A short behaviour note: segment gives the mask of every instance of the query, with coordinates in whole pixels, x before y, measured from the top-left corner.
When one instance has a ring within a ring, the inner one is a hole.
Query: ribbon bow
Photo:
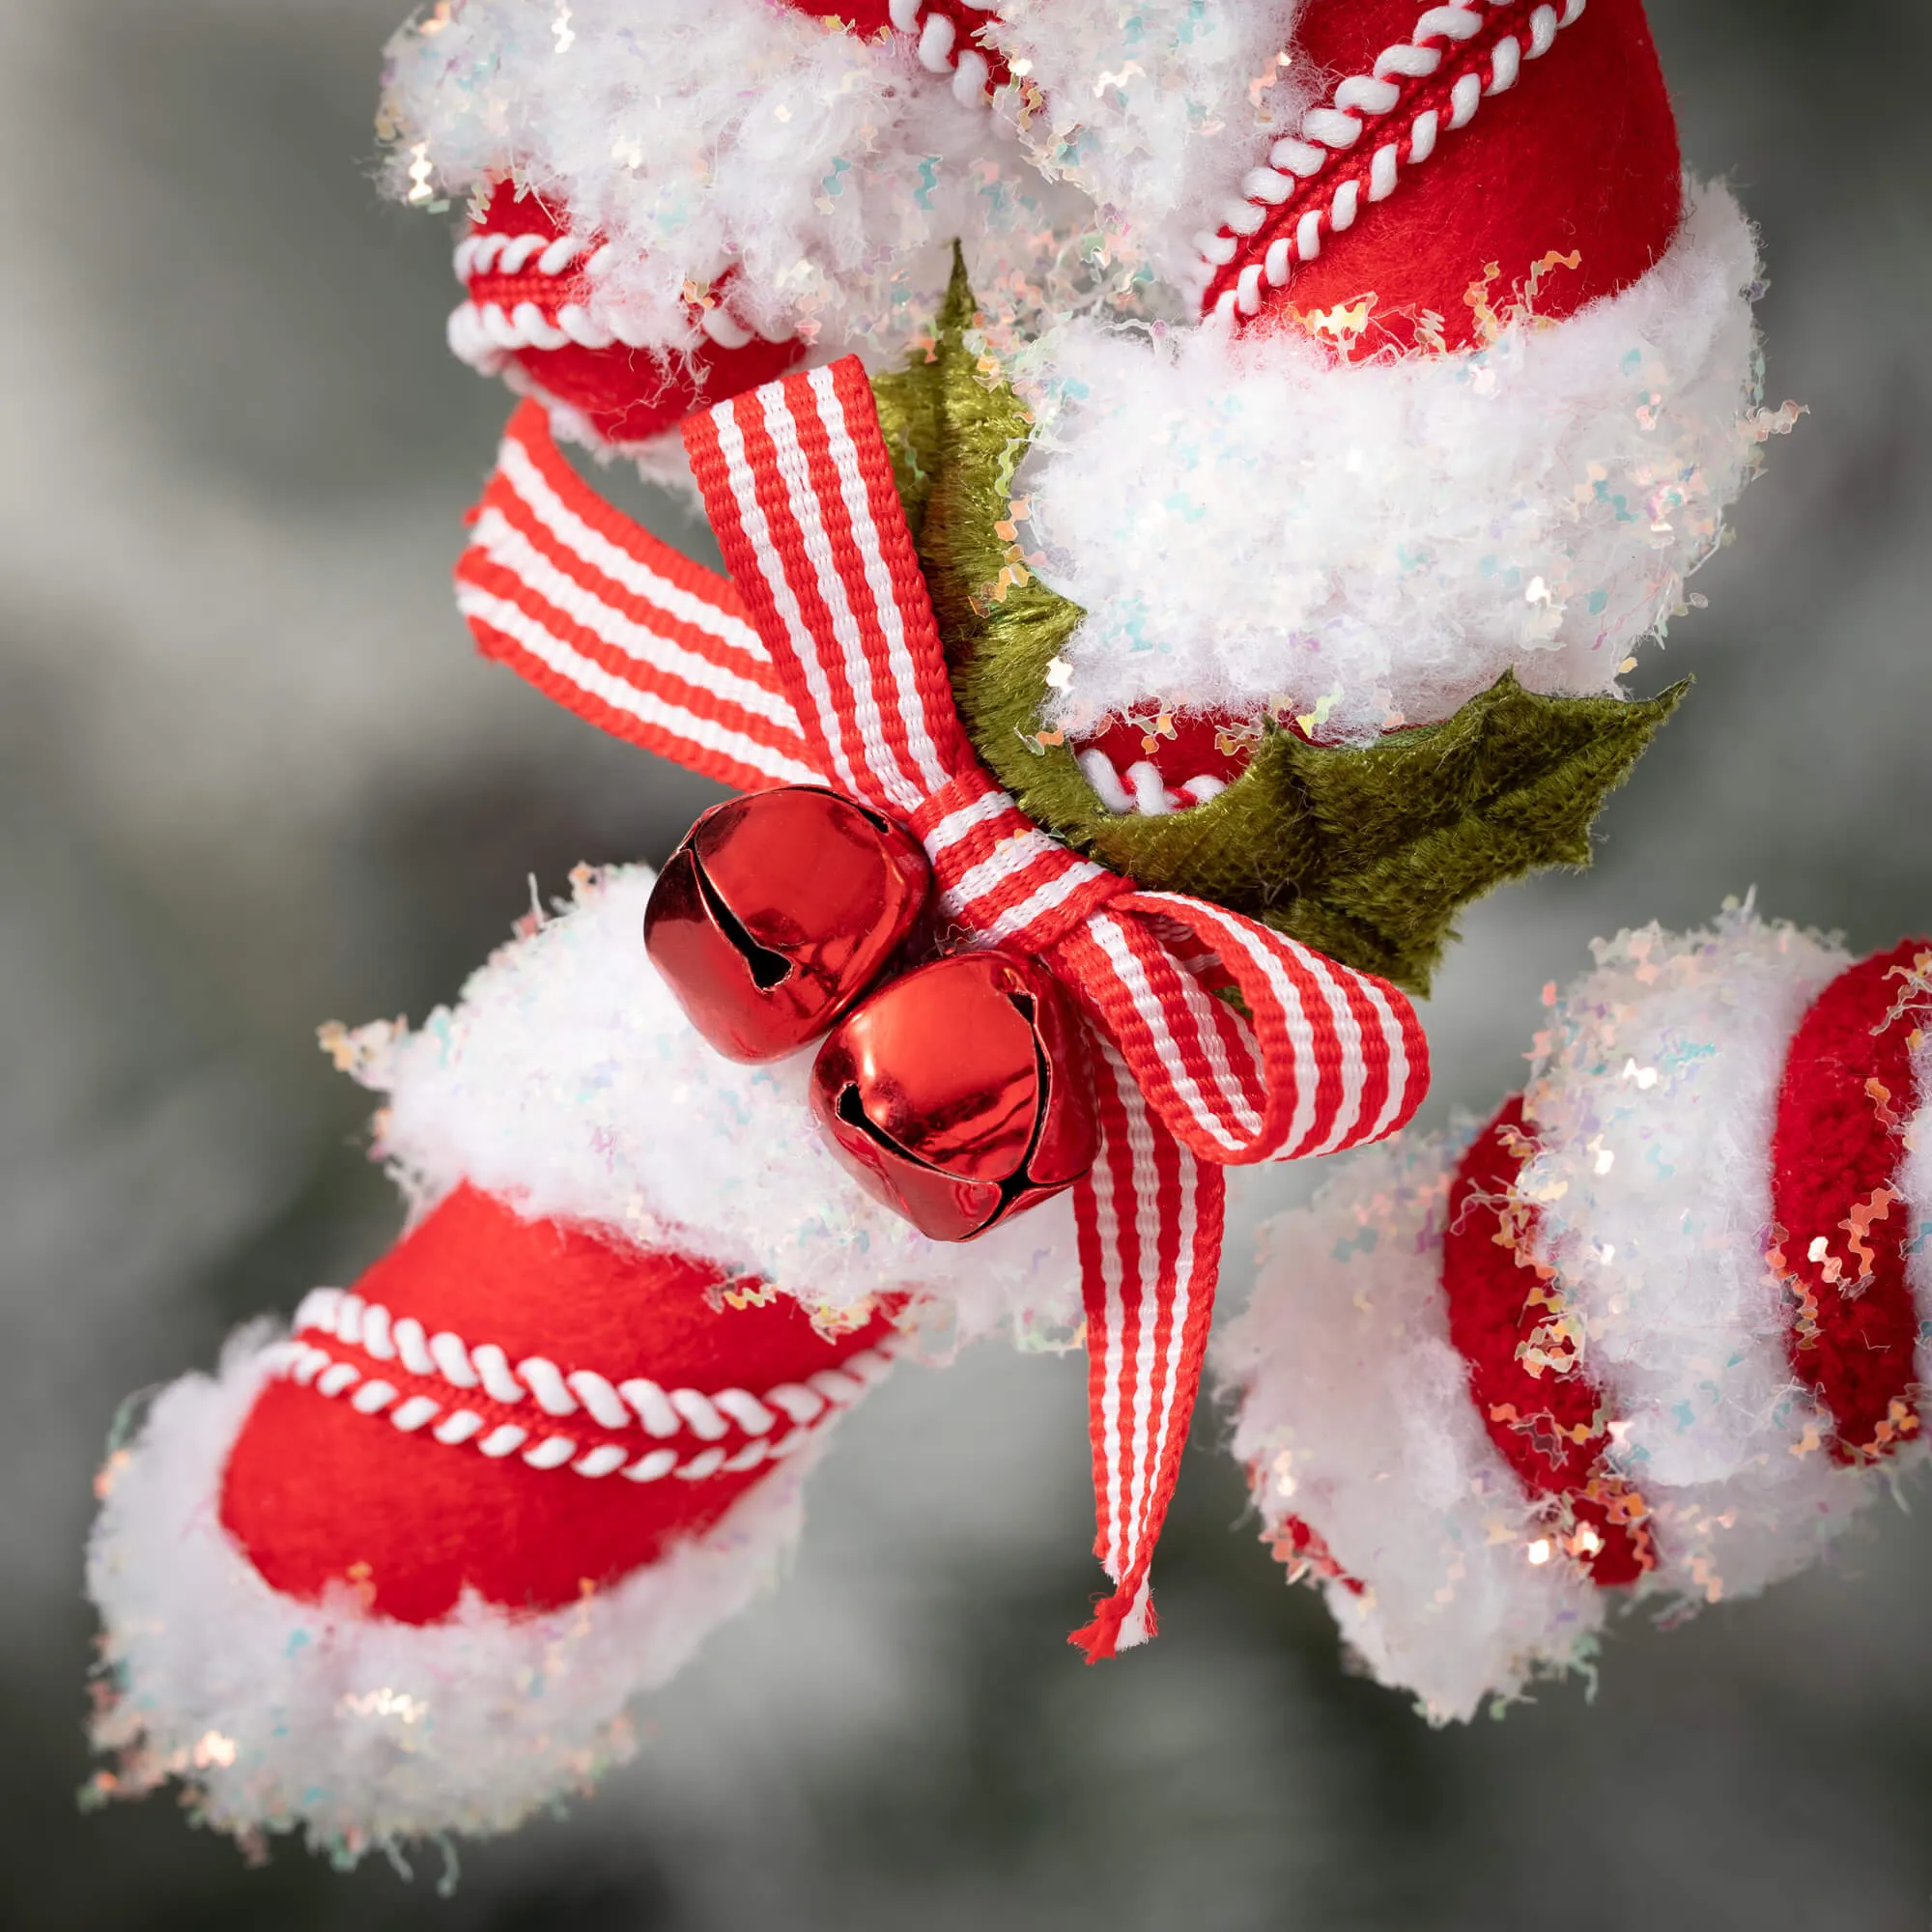
[[[934,618],[862,365],[852,357],[754,389],[686,422],[684,440],[738,598],[596,501],[548,446],[538,416],[518,412],[460,573],[460,600],[483,647],[611,729],[739,783],[795,782],[810,775],[909,826],[931,857],[942,907],[960,942],[1034,952],[1062,980],[1089,1026],[1099,1153],[1074,1196],[1086,1316],[1098,1555],[1117,1587],[1074,1640],[1094,1660],[1154,1634],[1148,1575],[1191,1417],[1211,1314],[1223,1232],[1224,1166],[1334,1151],[1386,1136],[1407,1122],[1428,1088],[1427,1042],[1405,996],[1242,916],[1180,894],[1147,891],[1072,852],[1024,814],[980,764],[959,720]]]

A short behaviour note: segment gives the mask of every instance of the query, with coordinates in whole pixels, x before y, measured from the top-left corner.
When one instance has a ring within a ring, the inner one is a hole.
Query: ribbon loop
[[[1427,1044],[1408,1002],[1385,983],[1352,972],[1236,913],[1176,894],[1131,891],[1059,943],[1054,960],[1099,1025],[1112,1037],[1164,1126],[1203,1158],[1230,1166],[1330,1152],[1386,1136],[1412,1115],[1427,1086]]]
[[[543,405],[526,399],[506,425],[492,478],[470,517],[470,537],[456,571],[457,602],[482,654],[506,664],[537,689],[600,728],[741,791],[823,781],[767,650],[731,582],[695,564],[596,496],[565,461],[551,438]]]

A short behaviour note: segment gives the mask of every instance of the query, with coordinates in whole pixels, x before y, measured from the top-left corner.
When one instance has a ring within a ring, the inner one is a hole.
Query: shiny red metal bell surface
[[[1075,1024],[1053,977],[1034,960],[994,951],[944,957],[891,982],[853,1010],[823,1043],[813,1068],[810,1104],[837,1155],[868,1190],[937,1240],[967,1240],[1079,1179],[1095,1157],[1095,1130]]]
[[[644,916],[644,942],[650,957],[696,1029],[718,1052],[742,1063],[778,1059],[820,1037],[865,992],[918,921],[929,890],[929,865],[919,843],[890,821],[827,789],[798,785],[755,793],[711,809],[699,818],[661,872]]]

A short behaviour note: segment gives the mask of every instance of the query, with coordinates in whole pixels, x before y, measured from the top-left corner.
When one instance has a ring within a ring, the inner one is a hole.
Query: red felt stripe
[[[1523,58],[1515,86],[1483,99],[1466,128],[1451,130],[1445,95],[1463,71],[1490,76],[1493,45],[1507,32],[1528,49],[1534,0],[1490,0],[1479,35],[1463,43],[1422,33],[1447,56],[1435,74],[1398,81],[1401,101],[1386,115],[1362,114],[1362,135],[1266,214],[1209,283],[1209,308],[1279,242],[1293,247],[1302,217],[1316,213],[1322,228],[1320,256],[1293,264],[1284,288],[1264,287],[1260,328],[1371,299],[1370,324],[1351,347],[1355,355],[1480,345],[1487,321],[1470,293],[1504,312],[1535,284],[1535,313],[1557,320],[1631,286],[1659,260],[1680,223],[1681,165],[1671,107],[1640,0],[1591,0],[1540,59]],[[1295,28],[1301,69],[1329,78],[1370,73],[1383,48],[1411,40],[1423,23],[1427,0],[1309,0]],[[1376,153],[1393,142],[1403,159],[1392,194],[1380,202],[1369,198]],[[1431,158],[1409,162],[1416,117],[1433,106],[1441,128]],[[1357,218],[1344,233],[1332,228],[1334,192],[1350,180],[1358,185]],[[1555,254],[1566,264],[1539,277],[1538,268]]]
[[[1440,1276],[1452,1343],[1468,1365],[1471,1395],[1494,1444],[1528,1492],[1553,1505],[1560,1544],[1601,1586],[1630,1585],[1655,1564],[1643,1499],[1605,1462],[1610,1436],[1600,1427],[1604,1393],[1585,1369],[1580,1331],[1568,1325],[1554,1270],[1535,1260],[1535,1209],[1518,1202],[1511,1191],[1532,1144],[1524,1126],[1521,1094],[1512,1097],[1470,1145],[1459,1165],[1448,1200]]]
[[[1913,1233],[1911,1208],[1898,1186],[1905,1127],[1918,1103],[1912,1065],[1913,1045],[1932,1011],[1932,942],[1914,938],[1849,970],[1828,986],[1804,1016],[1789,1049],[1779,1092],[1773,1148],[1773,1208],[1778,1235],[1774,1260],[1797,1303],[1790,1336],[1793,1370],[1820,1398],[1836,1423],[1835,1456],[1851,1463],[1889,1453],[1920,1427],[1916,1385],[1919,1321],[1908,1274],[1906,1249]]]
[[[613,1584],[709,1526],[770,1467],[639,1484],[614,1472],[593,1480],[569,1467],[532,1468],[517,1453],[492,1460],[471,1441],[454,1445],[394,1428],[385,1412],[357,1412],[350,1390],[333,1397],[286,1379],[266,1385],[232,1446],[221,1481],[220,1520],[272,1588],[307,1601],[346,1582],[380,1615],[416,1625],[445,1617],[467,1588],[514,1612],[554,1608]],[[588,1367],[614,1382],[636,1374],[671,1387],[767,1389],[833,1368],[892,1332],[884,1315],[829,1344],[791,1296],[726,1298],[719,1269],[691,1257],[613,1243],[565,1222],[523,1220],[500,1201],[466,1185],[456,1190],[355,1284],[363,1299],[474,1346],[495,1341],[511,1361],[541,1353],[564,1373]],[[409,1373],[399,1360],[376,1361],[363,1350],[317,1336],[319,1346],[398,1389],[529,1429],[531,1442],[560,1433],[588,1447],[625,1440],[641,1455],[655,1443],[645,1431],[603,1431],[585,1411],[551,1418],[528,1397],[512,1406]],[[682,1457],[700,1446],[684,1432],[673,1439]],[[741,1447],[747,1438],[734,1429],[721,1446]]]

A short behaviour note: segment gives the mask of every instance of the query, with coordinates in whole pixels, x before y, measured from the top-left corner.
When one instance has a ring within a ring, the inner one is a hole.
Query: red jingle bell
[[[664,867],[645,911],[644,941],[651,959],[697,1031],[720,1054],[742,1063],[779,1059],[818,1037],[865,992],[915,925],[929,891],[929,865],[921,846],[891,821],[826,788],[797,785],[756,793],[717,806],[701,815]]]
[[[992,951],[951,955],[895,980],[854,1010],[826,1040],[813,1066],[810,1106],[842,1162],[867,1189],[937,1240],[965,1241],[1076,1181],[1093,1165],[1097,1138],[1072,1018],[1053,976],[1031,959]]]

